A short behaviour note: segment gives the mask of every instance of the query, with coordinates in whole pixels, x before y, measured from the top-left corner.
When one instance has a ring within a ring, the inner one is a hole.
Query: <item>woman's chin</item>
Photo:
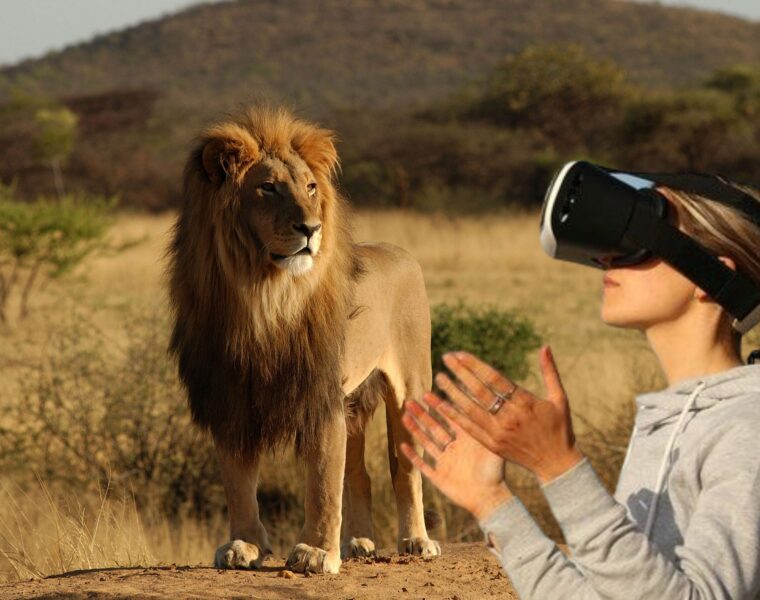
[[[636,328],[636,326],[632,319],[628,318],[620,312],[608,307],[603,306],[601,312],[601,318],[602,322],[609,326],[621,328]]]

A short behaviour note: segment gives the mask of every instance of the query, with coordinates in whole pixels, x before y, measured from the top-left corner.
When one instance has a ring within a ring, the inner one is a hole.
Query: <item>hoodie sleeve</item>
[[[554,542],[545,535],[521,502],[517,498],[513,498],[500,506],[479,523],[487,541],[490,551],[498,557],[513,586],[517,591],[521,600],[549,600],[561,597],[564,600],[599,600],[599,597],[575,564],[562,553]]]
[[[684,536],[683,544],[675,549],[678,563],[668,561],[629,518],[626,509],[612,498],[600,482],[587,459],[542,488],[565,536],[574,560],[601,598],[649,599],[656,598],[700,600],[705,599],[753,599],[760,588],[759,574],[760,568],[760,480],[758,473],[757,435],[745,430],[724,438],[724,448],[713,448],[705,459],[701,472],[703,487],[696,500],[695,508]]]

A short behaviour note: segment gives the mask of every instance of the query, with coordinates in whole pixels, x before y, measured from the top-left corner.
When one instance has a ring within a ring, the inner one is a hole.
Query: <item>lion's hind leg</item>
[[[365,432],[367,424],[379,402],[390,389],[383,374],[374,370],[367,379],[346,400],[347,436],[346,461],[343,494],[343,523],[341,541],[341,556],[345,558],[373,556],[375,552],[374,536],[371,512],[371,483],[365,462]]]
[[[375,555],[374,535],[371,514],[371,482],[365,466],[364,456],[365,436],[363,430],[349,431],[347,440],[346,461],[343,496],[343,513],[344,517],[341,541],[341,557],[346,558],[370,556]]]
[[[401,422],[403,404],[398,399],[399,395],[386,399],[386,411],[389,460],[394,491],[396,498],[399,528],[398,543],[399,554],[408,554],[424,556],[436,556],[442,554],[439,542],[429,539],[426,527],[422,496],[422,481],[420,473],[399,449],[402,442],[408,444],[421,454],[423,449],[412,437]],[[424,386],[410,386],[401,397],[418,400],[424,392]]]

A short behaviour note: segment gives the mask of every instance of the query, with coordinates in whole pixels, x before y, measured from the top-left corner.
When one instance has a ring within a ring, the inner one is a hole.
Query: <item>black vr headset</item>
[[[703,246],[667,221],[667,199],[653,188],[660,185],[701,196],[738,209],[760,227],[760,204],[754,198],[714,176],[701,174],[626,173],[579,161],[565,164],[555,176],[546,193],[541,217],[541,244],[548,255],[554,258],[601,268],[635,265],[655,256],[664,260],[705,291],[732,316],[734,329],[743,334],[760,322],[760,289],[749,277],[728,267]]]

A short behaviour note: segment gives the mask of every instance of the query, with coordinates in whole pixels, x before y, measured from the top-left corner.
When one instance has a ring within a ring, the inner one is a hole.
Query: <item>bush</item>
[[[20,380],[21,396],[4,400],[0,408],[13,426],[0,436],[0,471],[23,482],[32,471],[45,481],[62,489],[95,494],[109,486],[114,491],[133,492],[141,509],[147,507],[169,516],[184,514],[207,516],[223,507],[223,493],[218,479],[214,452],[209,441],[202,437],[192,425],[184,394],[178,381],[175,368],[166,353],[169,327],[164,317],[132,316],[129,321],[128,342],[123,346],[113,342],[114,332],[104,333],[82,317],[54,331],[44,357],[31,373]]]
[[[446,351],[461,350],[471,352],[509,377],[515,379],[524,379],[529,373],[528,355],[539,347],[541,341],[533,325],[528,319],[510,311],[506,311],[493,306],[470,307],[461,302],[454,305],[441,304],[434,307],[432,311],[432,351],[434,372],[445,370],[441,357]]]
[[[683,90],[676,93],[650,94],[630,103],[626,108],[618,134],[620,149],[618,153],[623,164],[635,164],[639,168],[662,172],[668,170],[707,171],[715,170],[716,161],[722,152],[730,150],[732,143],[732,133],[738,123],[733,100],[728,94],[714,89]]]

